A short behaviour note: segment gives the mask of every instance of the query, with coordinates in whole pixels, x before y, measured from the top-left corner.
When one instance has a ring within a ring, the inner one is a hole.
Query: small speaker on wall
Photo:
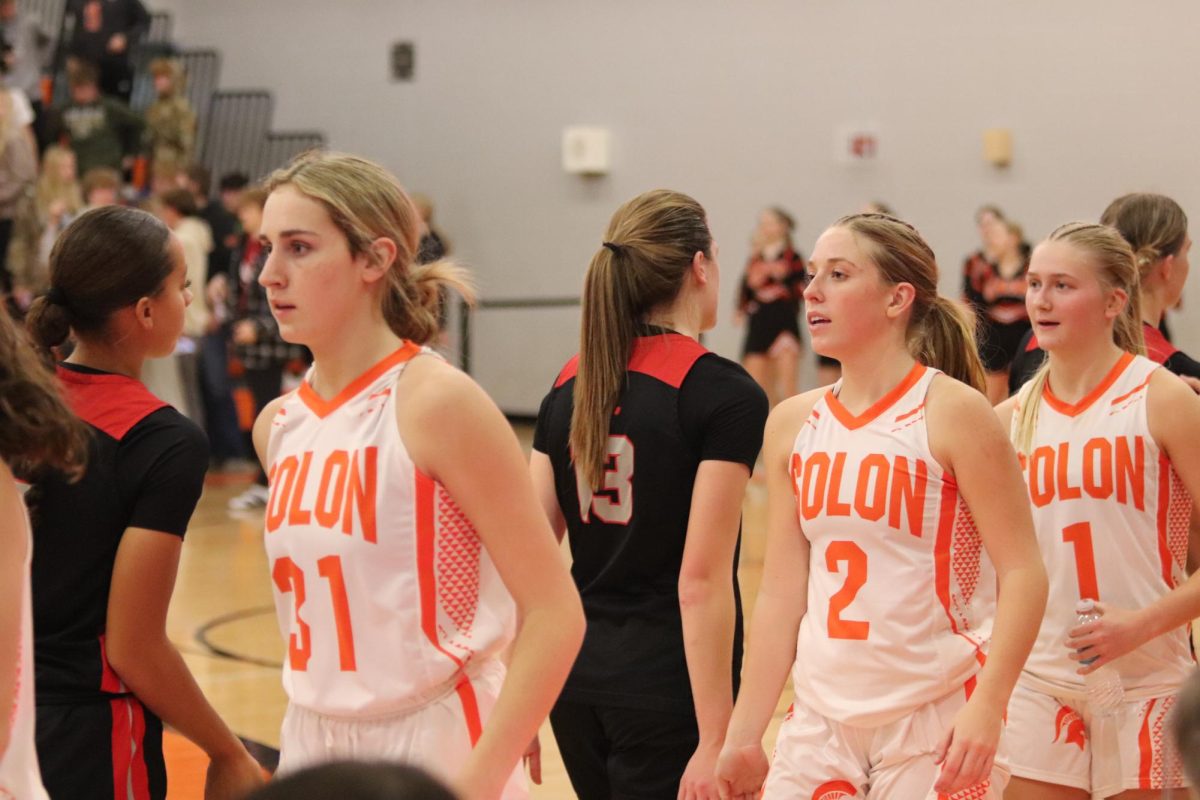
[[[414,76],[415,60],[415,48],[413,42],[405,41],[392,44],[390,61],[391,67],[392,81],[412,81]]]

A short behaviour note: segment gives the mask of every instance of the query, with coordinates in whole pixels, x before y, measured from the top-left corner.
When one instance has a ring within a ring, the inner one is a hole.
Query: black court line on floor
[[[214,645],[209,639],[209,634],[215,629],[228,624],[268,614],[274,614],[275,610],[273,605],[243,609],[218,616],[197,628],[194,634],[194,639],[203,649],[199,654],[213,656],[255,666],[281,670],[283,663],[245,655]],[[266,744],[239,736],[249,753],[266,769],[273,773],[277,769],[280,755],[279,750]]]
[[[230,612],[216,617],[199,627],[193,637],[205,650],[214,655],[238,662],[281,670],[283,665],[281,661],[269,660],[243,654],[213,644],[209,638],[209,634],[216,629],[225,625],[256,617],[275,613],[275,607],[271,605],[254,607]]]

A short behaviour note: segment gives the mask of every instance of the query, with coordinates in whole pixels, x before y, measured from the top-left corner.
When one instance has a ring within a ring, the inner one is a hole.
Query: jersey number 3
[[[275,560],[272,570],[273,583],[281,593],[292,593],[294,597],[295,630],[289,636],[289,663],[292,670],[305,671],[312,653],[311,629],[299,614],[306,599],[305,576],[303,571],[292,559],[285,556]],[[356,661],[352,628],[350,618],[349,605],[340,557],[330,555],[317,560],[318,574],[328,582],[338,642],[340,671],[356,672]]]
[[[626,525],[631,521],[633,507],[634,445],[628,437],[621,435],[610,435],[607,441],[607,461],[599,493],[593,493],[577,466],[575,470],[581,521],[590,524],[592,514],[607,524]]]

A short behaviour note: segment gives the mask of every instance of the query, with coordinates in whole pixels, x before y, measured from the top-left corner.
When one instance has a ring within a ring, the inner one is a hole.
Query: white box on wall
[[[563,129],[562,146],[563,169],[568,173],[586,175],[604,175],[610,171],[610,133],[608,129],[596,126],[570,126]]]

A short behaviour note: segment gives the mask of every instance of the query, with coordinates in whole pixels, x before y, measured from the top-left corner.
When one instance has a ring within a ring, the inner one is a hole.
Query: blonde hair
[[[906,333],[909,352],[917,361],[936,368],[981,392],[985,391],[985,376],[976,345],[973,325],[960,306],[937,293],[938,271],[935,254],[914,227],[889,215],[874,213],[864,213],[842,217],[831,227],[849,230],[864,247],[868,256],[878,268],[883,279],[889,284],[908,283],[914,287],[915,295]]]
[[[322,205],[335,225],[345,235],[352,256],[371,255],[371,244],[380,237],[393,241],[397,256],[386,274],[386,287],[381,300],[381,312],[390,329],[398,336],[420,343],[428,342],[439,331],[438,312],[443,287],[453,288],[470,303],[475,294],[466,271],[445,260],[422,265],[415,264],[420,235],[420,221],[413,203],[393,175],[379,164],[353,155],[331,152],[311,151],[300,156],[268,177],[264,187],[269,193],[288,185]]]
[[[72,180],[62,180],[61,175],[61,168],[66,159],[76,157],[71,149],[58,145],[51,145],[45,150],[41,172],[38,179],[36,193],[36,203],[39,213],[43,216],[47,215],[49,206],[56,200],[62,200],[68,213],[74,215],[83,206],[84,201],[78,177]]]
[[[1140,279],[1145,280],[1155,265],[1168,256],[1178,253],[1186,241],[1188,220],[1182,208],[1173,200],[1163,195],[1150,193],[1130,193],[1117,198],[1106,208],[1100,220],[1101,224],[1115,227],[1132,248]]]
[[[1145,351],[1140,308],[1139,274],[1131,247],[1116,229],[1108,225],[1084,222],[1073,222],[1062,225],[1051,233],[1044,242],[1060,242],[1071,245],[1086,254],[1096,269],[1096,275],[1104,287],[1123,290],[1128,299],[1121,313],[1113,323],[1113,342],[1121,349],[1136,355],[1143,355]],[[1021,391],[1021,400],[1012,441],[1019,452],[1029,454],[1036,429],[1041,397],[1048,379],[1050,361],[1049,356],[1035,374]]]
[[[570,440],[575,465],[589,486],[597,489],[603,479],[610,419],[625,382],[627,366],[635,338],[644,326],[643,317],[653,308],[678,296],[696,252],[711,256],[712,239],[704,210],[692,197],[670,190],[655,190],[638,195],[621,206],[611,218],[602,246],[595,252],[587,272],[583,294],[579,366],[574,388]]]
[[[17,130],[14,119],[15,109],[11,90],[0,87],[0,156],[4,153]]]

